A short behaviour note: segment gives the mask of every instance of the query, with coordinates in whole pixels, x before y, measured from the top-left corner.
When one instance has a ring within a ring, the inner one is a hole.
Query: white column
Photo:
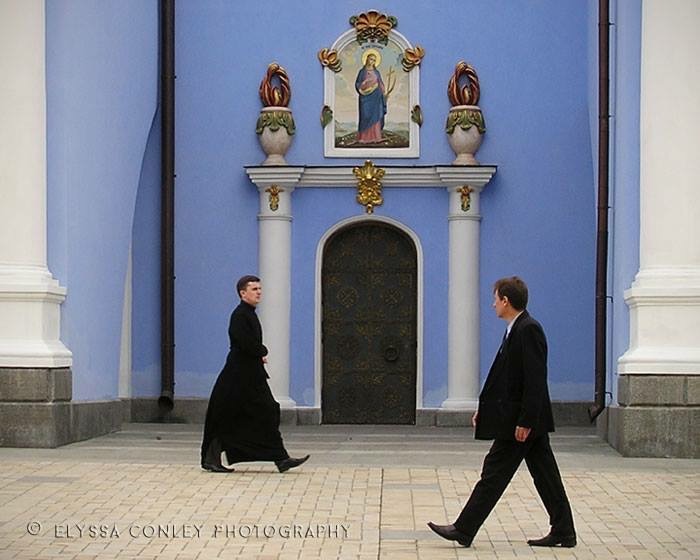
[[[479,189],[472,187],[467,200],[463,200],[463,193],[457,185],[448,186],[449,200],[449,251],[448,302],[448,395],[441,407],[445,409],[476,410],[478,404],[479,384],[479,234],[481,216],[479,214]]]
[[[273,183],[257,183],[260,196],[259,233],[259,272],[263,289],[262,301],[258,308],[258,313],[263,329],[264,343],[269,349],[267,368],[271,390],[282,408],[293,408],[297,404],[289,397],[291,294],[291,228],[292,224],[291,195],[295,186]]]
[[[644,0],[642,7],[640,213],[640,269],[630,289],[625,292],[625,299],[630,308],[630,348],[619,360],[618,371],[622,374],[700,374],[700,218],[700,159],[697,154],[700,141],[700,66],[696,58],[700,50],[700,3],[695,0]]]
[[[0,260],[0,367],[62,367],[71,365],[71,353],[60,341],[60,305],[67,293],[52,276],[47,267],[46,240],[46,102],[45,79],[45,13],[43,0],[0,0],[0,129]]]

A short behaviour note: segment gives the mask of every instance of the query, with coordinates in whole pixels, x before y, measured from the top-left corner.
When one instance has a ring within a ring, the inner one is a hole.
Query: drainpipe
[[[605,407],[606,389],[606,374],[607,298],[608,225],[609,195],[608,181],[609,175],[609,30],[610,26],[609,15],[609,0],[599,0],[598,43],[599,91],[598,180],[596,267],[595,341],[595,391],[594,404],[588,410],[591,423],[602,413]]]
[[[160,94],[161,116],[161,394],[158,400],[158,406],[162,417],[170,412],[174,405],[174,225],[174,101],[175,87],[174,0],[160,0],[161,58]]]

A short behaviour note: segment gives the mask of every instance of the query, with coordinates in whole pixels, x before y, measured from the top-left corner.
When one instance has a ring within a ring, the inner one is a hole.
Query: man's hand
[[[522,427],[520,426],[516,426],[515,433],[515,437],[516,441],[521,442],[525,442],[531,431],[531,428]]]
[[[478,411],[479,410],[475,411],[471,419],[471,423],[472,427],[476,428],[478,417]]]
[[[267,361],[267,357],[262,357],[262,360],[263,364],[267,364],[268,360]]]

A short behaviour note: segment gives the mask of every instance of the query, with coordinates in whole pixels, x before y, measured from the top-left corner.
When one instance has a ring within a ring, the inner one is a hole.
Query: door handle
[[[383,352],[383,356],[385,360],[389,362],[393,362],[397,361],[400,355],[400,352],[398,348],[392,345],[385,347]]]

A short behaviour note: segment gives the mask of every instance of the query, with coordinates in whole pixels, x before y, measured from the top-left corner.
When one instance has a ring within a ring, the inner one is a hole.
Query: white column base
[[[474,411],[478,409],[478,399],[469,399],[447,398],[442,404],[440,408],[450,410],[474,410]]]
[[[66,290],[59,286],[45,267],[0,265],[0,346],[0,367],[24,367],[41,368],[70,367],[72,363],[72,354],[60,340],[60,305],[65,300]]]
[[[288,396],[285,396],[280,398],[275,397],[282,409],[295,409],[297,405],[295,401],[289,397]]]
[[[660,267],[640,270],[630,289],[625,292],[625,299],[630,309],[630,349],[618,360],[618,373],[623,374],[670,374],[675,375],[700,374],[700,330],[697,325],[700,314],[700,267]]]

